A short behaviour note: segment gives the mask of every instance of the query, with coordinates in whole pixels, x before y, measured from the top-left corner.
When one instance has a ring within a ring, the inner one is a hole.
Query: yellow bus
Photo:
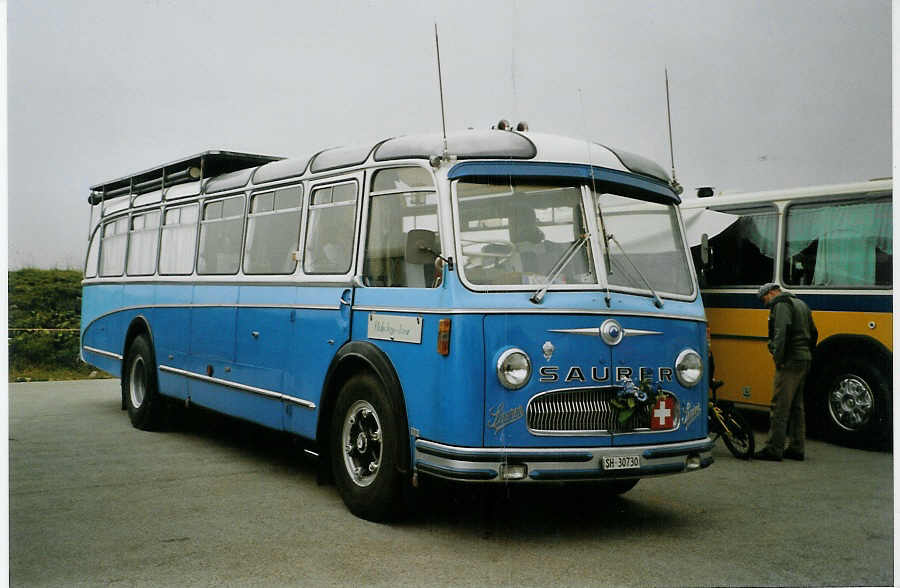
[[[681,207],[707,314],[717,378],[726,381],[719,396],[750,408],[767,409],[771,402],[774,366],[767,348],[767,311],[755,295],[760,284],[774,281],[804,300],[811,309],[820,334],[805,392],[808,426],[839,442],[867,442],[889,438],[892,425],[892,179],[854,183],[716,196],[711,189],[698,189],[698,198],[685,201]]]

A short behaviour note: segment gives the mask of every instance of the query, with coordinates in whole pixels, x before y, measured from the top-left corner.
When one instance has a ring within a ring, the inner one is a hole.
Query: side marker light
[[[450,347],[451,319],[445,318],[440,320],[439,323],[437,343],[437,352],[442,355],[446,356],[449,355]]]

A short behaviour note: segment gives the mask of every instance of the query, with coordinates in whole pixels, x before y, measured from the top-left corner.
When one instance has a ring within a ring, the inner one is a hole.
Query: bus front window
[[[543,285],[570,247],[587,233],[581,187],[577,185],[525,183],[505,180],[479,182],[466,180],[457,183],[457,196],[460,221],[461,263],[465,275],[470,283],[483,286]],[[589,249],[583,246],[557,275],[553,284],[597,284],[597,279]]]
[[[609,257],[608,280],[611,288],[616,287],[646,291],[648,284],[654,291],[689,296],[693,291],[693,285],[674,206],[642,201],[610,193],[596,193],[598,220],[602,225],[610,242],[607,247]]]

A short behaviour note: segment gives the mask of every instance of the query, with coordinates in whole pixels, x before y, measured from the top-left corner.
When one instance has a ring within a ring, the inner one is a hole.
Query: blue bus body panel
[[[336,351],[350,338],[350,307],[340,303],[341,297],[349,301],[352,293],[348,288],[337,286],[319,286],[315,287],[297,287],[296,292],[296,314],[291,326],[290,343],[282,348],[281,357],[284,373],[283,393],[314,403],[316,407],[320,407],[325,377]],[[285,429],[311,439],[315,438],[319,411],[288,403],[285,407]]]
[[[355,294],[355,307],[351,339],[368,341],[383,351],[390,359],[398,376],[405,398],[409,426],[418,430],[422,437],[442,442],[480,447],[482,435],[481,416],[483,412],[483,328],[481,315],[453,314],[448,310],[456,307],[450,289],[390,288],[359,288]],[[403,317],[422,317],[421,343],[411,343],[368,338],[369,316],[373,313]],[[444,318],[451,318],[451,350],[448,356],[440,355],[437,350],[438,322]]]
[[[190,351],[192,367],[191,371],[205,372],[206,362],[218,361],[227,362],[234,362],[234,339],[238,293],[238,286],[198,285],[194,286],[191,314]]]

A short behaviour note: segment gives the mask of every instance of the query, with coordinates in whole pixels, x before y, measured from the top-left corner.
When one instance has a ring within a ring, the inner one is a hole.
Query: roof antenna
[[[672,178],[671,185],[676,194],[680,195],[683,191],[683,187],[677,182],[675,170],[673,140],[672,135],[671,116],[669,92],[669,81],[667,68],[665,68],[665,78],[666,92],[667,112],[668,130],[670,150],[670,157],[672,172]]]
[[[434,25],[437,66],[441,109],[442,125],[442,129],[443,133],[442,138],[442,160],[449,160],[448,151],[446,125],[442,80],[440,58],[437,21],[435,21]]]

